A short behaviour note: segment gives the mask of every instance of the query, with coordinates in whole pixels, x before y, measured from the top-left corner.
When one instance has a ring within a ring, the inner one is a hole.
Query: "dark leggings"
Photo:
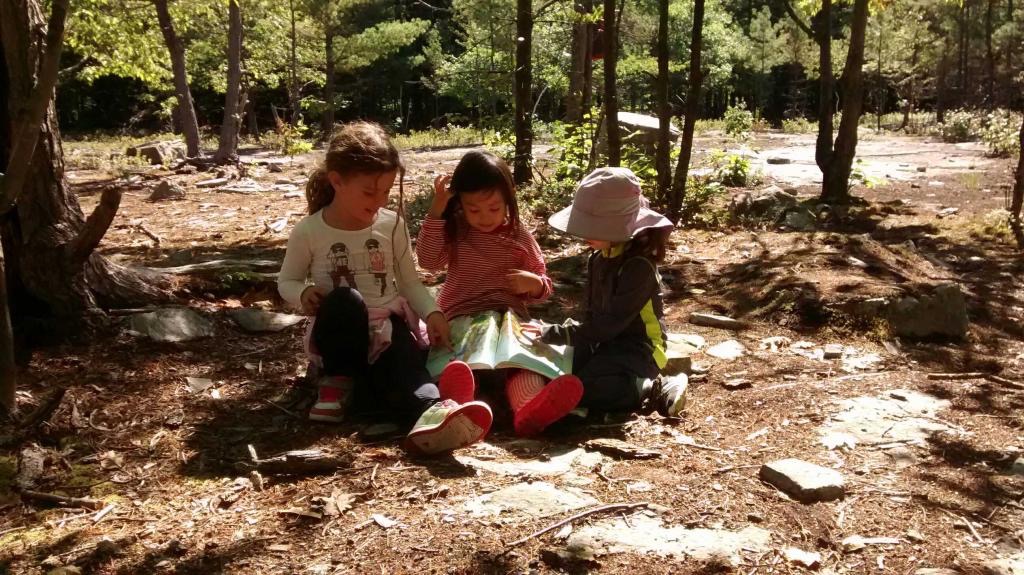
[[[324,374],[330,376],[346,376],[354,378],[358,385],[366,386],[365,390],[373,404],[389,409],[400,419],[413,421],[440,397],[438,391],[425,367],[425,350],[420,349],[406,322],[396,315],[391,315],[392,337],[389,347],[381,353],[373,364],[369,364],[367,357],[370,343],[368,312],[361,294],[352,288],[338,287],[322,300],[313,326],[312,341],[323,360]]]
[[[641,405],[641,399],[636,383],[638,376],[630,366],[636,366],[639,358],[629,355],[598,351],[594,353],[582,353],[578,348],[574,357],[573,374],[580,378],[585,391],[578,405],[599,411],[631,411],[639,409]]]

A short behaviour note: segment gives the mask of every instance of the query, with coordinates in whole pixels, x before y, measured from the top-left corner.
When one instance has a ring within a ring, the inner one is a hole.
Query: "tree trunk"
[[[295,0],[289,0],[290,28],[289,64],[288,87],[289,106],[291,110],[290,124],[294,125],[298,122],[300,111],[300,99],[297,70],[297,46],[296,15]]]
[[[822,201],[832,203],[846,203],[849,199],[849,179],[856,150],[858,125],[863,105],[863,65],[869,0],[855,0],[854,4],[847,58],[840,81],[843,93],[842,116],[828,170],[823,175]]]
[[[948,81],[950,41],[948,35],[944,38],[942,55],[939,61],[936,83],[936,122],[940,124],[944,123],[948,97],[947,83]]]
[[[673,179],[669,215],[673,222],[677,222],[680,216],[682,204],[685,197],[695,124],[700,107],[703,72],[701,68],[703,29],[705,6],[704,0],[694,0],[693,22],[691,35],[688,83],[683,132],[681,138],[681,148]]]
[[[990,111],[995,107],[996,101],[995,85],[996,81],[996,74],[995,55],[992,42],[993,28],[993,20],[995,5],[995,0],[988,0],[985,21],[986,66],[986,72],[987,76],[986,81],[987,86],[986,95],[986,107]]]
[[[604,36],[603,40],[604,54],[604,111],[607,140],[607,166],[619,166],[621,162],[621,138],[619,132],[618,122],[617,79],[616,75],[617,63],[617,39],[618,35],[616,15],[616,0],[604,0]]]
[[[657,174],[657,196],[662,202],[669,198],[672,177],[670,156],[671,148],[671,108],[669,102],[669,50],[668,39],[669,17],[669,0],[658,0],[659,22],[657,44],[657,51],[658,73],[655,86],[659,121],[658,142],[656,153],[655,163]]]
[[[582,19],[590,13],[589,0],[585,3],[578,1],[574,2],[574,7],[576,14],[576,20],[573,25],[571,44],[569,83],[568,91],[565,102],[566,108],[565,122],[576,125],[581,124],[586,110],[584,106],[584,94],[586,87],[586,71],[590,58],[590,30],[591,24]]]
[[[1020,151],[1016,171],[1015,185],[1013,190],[1011,206],[1010,210],[1011,214],[1011,226],[1020,249],[1024,251],[1024,230],[1022,230],[1021,217],[1022,206],[1024,206],[1024,120],[1023,118],[1019,134]]]
[[[531,98],[532,76],[532,41],[533,23],[532,0],[517,0],[517,12],[516,21],[517,39],[515,57],[514,89],[515,111],[515,155],[513,161],[514,180],[517,185],[529,183],[532,179],[532,113]]]
[[[242,72],[241,68],[243,25],[241,11],[237,0],[231,0],[229,4],[229,28],[227,86],[225,101],[225,107],[219,146],[214,158],[217,163],[234,163],[238,161],[237,151],[241,121],[241,86]]]
[[[114,217],[120,198],[120,189],[112,187],[105,190],[99,204],[86,221],[75,195],[70,192],[65,178],[60,137],[53,102],[40,115],[37,143],[29,161],[24,162],[26,176],[17,205],[0,216],[0,239],[5,258],[7,287],[15,328],[23,318],[77,322],[83,315],[95,314],[102,305],[137,305],[155,298],[167,299],[159,277],[143,277],[92,252]],[[11,111],[28,109],[34,84],[39,76],[38,61],[43,51],[38,35],[29,33],[45,27],[36,0],[0,0],[0,38],[4,47],[0,64],[0,173],[11,167],[13,138]]]
[[[196,157],[200,155],[200,138],[197,119],[188,81],[186,65],[186,56],[183,43],[176,33],[173,24],[168,8],[168,0],[153,0],[156,10],[159,24],[170,55],[175,89],[187,151],[188,157]]]
[[[325,106],[322,129],[324,141],[329,141],[334,130],[335,116],[334,97],[335,71],[334,50],[333,46],[334,34],[334,27],[328,24],[325,27],[325,49],[326,57],[324,98],[325,102]]]
[[[16,404],[15,397],[17,378],[17,372],[14,354],[14,342],[10,316],[8,309],[8,298],[6,284],[4,259],[2,247],[0,245],[0,417],[5,413],[10,414],[14,409]]]
[[[823,182],[827,181],[828,166],[831,162],[833,139],[834,80],[832,71],[831,44],[832,28],[831,0],[823,0],[818,16],[818,28],[816,38],[819,48],[819,89],[818,130],[816,142],[815,157],[816,163],[824,175]]]

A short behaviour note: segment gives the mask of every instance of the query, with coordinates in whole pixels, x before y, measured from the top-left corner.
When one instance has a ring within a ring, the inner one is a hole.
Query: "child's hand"
[[[304,312],[308,315],[315,316],[323,299],[328,293],[326,289],[313,285],[311,285],[304,290],[300,297],[300,302]]]
[[[443,313],[439,312],[434,312],[427,317],[426,321],[428,336],[430,343],[433,347],[443,347],[451,351],[450,331],[450,327]]]
[[[427,214],[434,219],[440,219],[449,202],[453,196],[450,190],[451,175],[438,175],[434,181],[434,196],[431,207]]]
[[[516,295],[527,295],[533,297],[538,297],[543,293],[544,283],[540,276],[527,271],[513,269],[510,273],[506,275],[506,286],[509,291]]]

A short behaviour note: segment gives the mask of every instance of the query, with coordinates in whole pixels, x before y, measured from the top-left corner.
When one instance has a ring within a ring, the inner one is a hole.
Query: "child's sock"
[[[508,376],[506,384],[506,392],[508,400],[513,412],[517,412],[540,392],[544,388],[546,381],[544,377],[536,373],[525,370],[518,370]]]
[[[538,434],[551,424],[568,414],[579,402],[583,394],[583,385],[577,376],[563,375],[544,385],[544,378],[534,373],[522,370],[511,375],[508,379],[506,389],[514,414],[514,427],[517,435],[530,436]]]

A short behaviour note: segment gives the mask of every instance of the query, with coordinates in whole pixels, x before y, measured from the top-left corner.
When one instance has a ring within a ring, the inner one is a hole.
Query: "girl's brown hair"
[[[391,141],[386,131],[378,123],[359,121],[344,125],[334,133],[328,144],[324,161],[318,166],[310,176],[306,186],[307,212],[312,214],[330,204],[334,197],[334,190],[328,178],[328,173],[333,171],[347,177],[351,175],[385,173],[397,170],[399,174],[399,214],[402,214],[404,169],[398,151]]]
[[[463,194],[497,190],[501,195],[507,207],[509,221],[514,229],[518,229],[521,225],[511,170],[505,161],[492,153],[480,150],[471,150],[461,158],[453,173],[450,185],[452,195],[442,215],[445,222],[445,241],[452,242],[464,236],[467,231],[461,198]]]
[[[636,256],[645,257],[657,264],[663,262],[666,252],[667,245],[672,229],[665,226],[665,228],[648,228],[641,231],[629,241],[625,249],[623,261]]]

